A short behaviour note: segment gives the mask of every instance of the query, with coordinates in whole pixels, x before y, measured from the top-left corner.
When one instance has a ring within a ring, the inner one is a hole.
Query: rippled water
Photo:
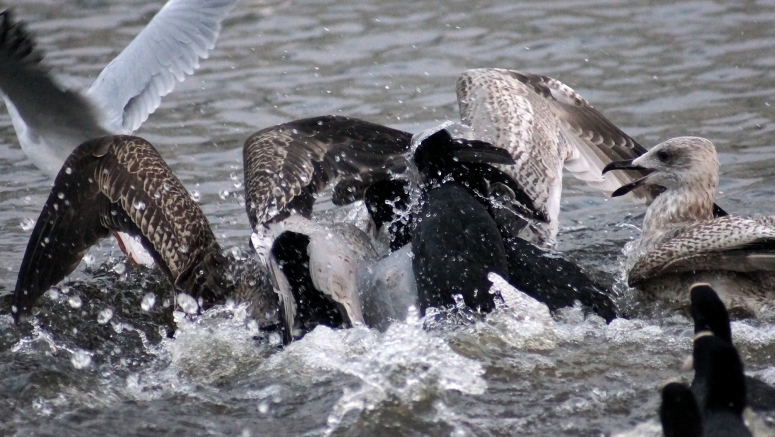
[[[0,308],[0,434],[37,435],[487,435],[596,435],[628,428],[655,415],[658,386],[669,378],[690,378],[679,371],[682,357],[690,351],[689,320],[678,314],[661,314],[605,325],[569,310],[555,321],[525,318],[503,309],[474,325],[438,325],[424,331],[419,320],[396,324],[388,332],[319,330],[280,352],[244,316],[244,308],[221,308],[194,320],[171,315],[169,288],[158,274],[126,268],[111,240],[89,253],[94,264],[73,274],[73,282],[44,296],[36,328],[22,333],[11,324],[6,297]],[[775,5],[755,1],[729,2],[556,1],[417,1],[365,0],[355,3],[245,0],[229,15],[216,48],[195,76],[180,84],[137,133],[155,145],[187,188],[202,195],[200,202],[224,247],[247,251],[249,228],[242,201],[241,144],[252,131],[292,119],[330,113],[354,116],[414,132],[457,117],[453,82],[464,69],[478,67],[512,68],[553,76],[575,88],[610,119],[647,147],[673,136],[691,134],[711,138],[719,149],[722,169],[719,205],[736,214],[775,213],[775,148],[772,141],[775,94]],[[160,5],[150,0],[27,0],[15,9],[36,34],[54,71],[72,85],[87,87],[107,63],[135,36]],[[570,178],[566,181],[559,246],[610,283],[618,271],[622,245],[637,234],[644,207],[608,199]],[[6,112],[0,113],[0,295],[11,293],[30,232],[28,224],[38,216],[51,184],[21,152]],[[747,321],[732,326],[747,369],[774,383],[775,324]]]

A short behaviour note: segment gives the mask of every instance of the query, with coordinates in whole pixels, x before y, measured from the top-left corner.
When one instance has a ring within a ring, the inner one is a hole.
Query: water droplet
[[[238,174],[237,176],[236,172],[231,172],[230,175],[230,179],[234,181],[236,181],[238,178]]]
[[[257,408],[258,412],[262,414],[266,414],[268,412],[269,408],[269,406],[267,402],[265,401],[263,401],[259,403]]]
[[[66,167],[65,169],[65,173],[69,175],[72,174],[72,168],[70,167]]]
[[[59,293],[55,288],[51,288],[53,289],[48,290],[48,297],[51,299],[55,301],[59,299]]]
[[[120,275],[126,272],[126,266],[123,262],[117,264],[113,267],[113,271],[118,274]]]
[[[182,253],[188,253],[189,249],[188,245],[184,244],[181,244],[178,248],[178,250]]]
[[[155,199],[159,199],[161,197],[161,193],[159,191],[155,191],[153,196]]]
[[[228,190],[222,190],[221,192],[220,190],[219,197],[224,200],[229,197],[229,193],[230,194]]]
[[[115,332],[119,334],[123,332],[124,326],[122,323],[118,322],[115,322],[111,324]]]
[[[190,197],[191,197],[193,201],[198,202],[200,201],[201,195],[197,190],[193,190],[192,192],[191,190]]]
[[[63,192],[59,192],[57,195],[58,198],[60,199],[64,199],[65,196]]]
[[[91,362],[91,354],[87,351],[78,349],[74,352],[71,358],[71,362],[73,366],[77,369],[82,369],[89,366]]]
[[[23,231],[29,231],[33,229],[36,223],[36,220],[32,218],[25,218],[20,224],[21,227]]]
[[[27,204],[31,203],[32,200],[30,196],[25,196],[24,198],[24,202]]]
[[[282,344],[282,338],[280,334],[276,332],[269,333],[268,340],[271,346],[278,346]]]
[[[108,323],[113,316],[113,310],[109,308],[104,308],[106,309],[101,310],[98,314],[97,322],[100,324],[104,324]]]
[[[142,201],[137,201],[134,206],[137,210],[142,211],[146,208],[146,204]]]
[[[83,257],[83,261],[84,261],[87,267],[91,267],[94,263],[95,262],[95,258],[94,255],[90,254],[88,254]]]
[[[197,314],[199,306],[194,298],[189,295],[185,293],[179,293],[177,296],[177,301],[178,305],[185,313],[190,314]]]
[[[151,293],[147,293],[142,299],[141,303],[141,307],[143,311],[147,311],[146,312],[151,310],[155,304],[156,300],[156,298],[155,294]]]
[[[169,183],[168,182],[164,182],[162,186],[163,190],[165,191],[169,191],[171,187]]]
[[[82,301],[80,297],[78,296],[73,296],[68,299],[68,302],[71,307],[76,309],[81,307],[82,305]]]

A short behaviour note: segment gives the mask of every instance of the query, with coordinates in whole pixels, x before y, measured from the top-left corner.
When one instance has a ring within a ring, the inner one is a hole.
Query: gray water
[[[5,110],[0,115],[0,299],[0,435],[175,435],[372,436],[376,435],[589,436],[624,430],[655,416],[659,387],[670,378],[691,379],[679,366],[691,349],[690,322],[684,315],[636,306],[637,320],[618,320],[607,326],[572,309],[551,320],[499,310],[476,324],[423,327],[412,318],[384,333],[362,329],[335,331],[320,328],[283,351],[267,343],[239,306],[215,309],[193,320],[171,311],[168,287],[158,273],[129,269],[112,241],[106,240],[67,281],[42,298],[35,328],[21,331],[12,324],[7,304],[30,233],[29,222],[37,218],[51,184],[23,155]],[[556,1],[426,1],[364,0],[357,2],[244,0],[228,17],[215,50],[195,75],[180,85],[136,133],[152,142],[190,191],[200,193],[200,203],[224,247],[248,257],[249,224],[243,206],[241,144],[253,131],[292,119],[327,114],[349,115],[414,132],[458,117],[453,83],[466,68],[503,67],[548,75],[564,81],[647,148],[675,135],[701,135],[716,143],[722,165],[718,204],[734,214],[775,213],[775,148],[772,144],[775,113],[775,3],[758,2]],[[87,87],[160,7],[159,0],[26,0],[15,9],[35,33],[53,71],[72,86]],[[559,247],[609,285],[620,274],[622,246],[637,235],[644,207],[605,197],[568,176],[563,194]],[[775,384],[775,323],[746,321],[733,324],[734,337],[748,370]],[[156,303],[148,312],[141,309],[141,300],[152,292]],[[630,290],[623,300],[639,302]]]

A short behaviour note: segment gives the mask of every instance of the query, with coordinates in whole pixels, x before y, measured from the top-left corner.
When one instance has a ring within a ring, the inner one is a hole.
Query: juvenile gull
[[[516,164],[501,167],[528,195],[542,219],[535,222],[530,229],[536,234],[529,239],[535,243],[549,248],[553,247],[558,229],[563,167],[588,184],[603,191],[611,192],[647,174],[639,170],[618,174],[610,178],[602,178],[600,171],[611,161],[636,158],[647,151],[607,119],[570,87],[553,78],[503,69],[475,69],[464,72],[457,81],[457,96],[462,122],[472,128],[477,138],[508,150]],[[647,204],[659,193],[650,186],[631,191],[635,198]]]
[[[489,243],[508,241],[507,257],[503,262],[515,266],[522,276],[538,275],[543,279],[531,284],[530,290],[544,298],[552,309],[572,304],[577,298],[601,311],[608,321],[615,315],[610,298],[572,263],[546,254],[522,240],[502,240],[501,228],[520,223],[513,211],[529,215],[535,212],[512,207],[510,201],[521,198],[521,206],[532,204],[519,186],[505,174],[487,164],[512,162],[507,151],[479,141],[446,138],[439,151],[450,151],[455,156],[445,161],[443,152],[423,155],[421,145],[439,129],[416,135],[410,144],[410,134],[351,118],[327,116],[296,121],[264,129],[245,142],[246,207],[254,232],[251,240],[261,262],[266,267],[283,304],[286,327],[307,323],[308,327],[320,322],[337,324],[335,303],[351,306],[341,321],[353,321],[358,290],[364,294],[363,321],[370,325],[371,304],[382,305],[388,311],[389,301],[411,302],[415,276],[429,278],[430,293],[421,293],[420,306],[449,304],[453,294],[435,300],[433,288],[452,290],[422,272],[442,273],[446,269],[422,269],[421,264],[435,257],[423,253],[424,247],[401,247],[425,231],[434,233],[433,226],[418,226],[427,218],[426,224],[438,219],[445,223],[461,213],[460,208],[452,208],[449,203],[458,200],[481,212],[482,222],[491,222],[492,235],[484,240]],[[392,256],[375,261],[364,255],[347,255],[348,247],[336,249],[342,231],[309,220],[315,199],[327,186],[333,186],[334,204],[364,200],[377,226],[390,225]],[[355,259],[359,272],[353,277],[351,263],[329,263],[329,267],[349,270],[348,277],[359,285],[340,292],[324,289],[318,279],[297,277],[299,273],[309,272],[315,256],[336,260]],[[482,283],[468,291],[459,290],[470,307],[488,310],[493,307],[486,277],[488,270],[480,278]],[[328,306],[319,320],[304,321],[313,311],[300,311],[301,305],[312,305],[314,299],[304,294],[314,290],[328,296],[333,302],[315,301],[314,305]],[[314,237],[331,239],[328,253],[314,253],[309,243]],[[438,190],[430,189],[448,178],[464,180]],[[415,165],[426,175],[419,180],[406,170]],[[482,235],[470,235],[472,248],[481,245]],[[447,236],[442,245],[465,239],[462,235]],[[478,264],[467,265],[454,272],[479,271]],[[417,193],[426,197],[415,210],[409,204],[416,204]],[[293,329],[286,329],[285,341],[293,340]],[[293,267],[291,257],[294,253],[302,267]],[[478,299],[469,298],[468,293],[480,290]],[[488,195],[499,202],[498,207],[489,203]],[[585,301],[589,290],[598,297],[590,296],[591,304]],[[381,283],[387,290],[379,290],[374,283]],[[463,278],[458,287],[472,282]],[[423,212],[418,207],[439,209]],[[440,241],[438,237],[431,237],[425,241]],[[408,251],[415,255],[409,264]],[[468,259],[468,254],[460,253],[460,258]],[[386,298],[386,294],[395,294],[395,298]],[[441,199],[427,200],[441,194]],[[443,255],[452,260],[449,251]],[[393,228],[399,219],[402,225]],[[472,196],[469,189],[479,192]]]
[[[646,210],[641,235],[628,255],[628,283],[664,300],[675,306],[689,307],[689,285],[695,282],[707,282],[714,288],[732,314],[743,316],[772,315],[775,288],[775,217],[748,218],[737,216],[714,217],[714,198],[718,183],[718,161],[715,148],[709,140],[695,137],[679,137],[661,143],[636,160],[609,163],[603,171],[636,169],[650,171],[648,175],[615,191],[612,196],[618,196],[645,186],[656,186],[664,190]]]
[[[112,232],[119,231],[138,237],[177,292],[184,292],[208,305],[226,298],[234,289],[232,278],[228,278],[227,262],[204,214],[150,143],[138,137],[124,136],[107,136],[88,141],[77,147],[63,165],[33,230],[18,274],[12,311],[16,321],[28,315],[39,296],[75,269],[88,249]]]
[[[199,67],[199,58],[205,58],[214,45],[220,31],[221,21],[238,0],[169,0],[129,45],[103,70],[89,89],[83,92],[64,88],[42,63],[43,56],[23,24],[15,22],[8,10],[0,12],[0,88],[22,149],[34,164],[53,179],[65,160],[76,147],[87,140],[112,133],[129,134],[136,130],[159,105],[161,98],[173,90],[177,82],[182,81]],[[134,261],[149,265],[153,262],[136,241],[124,235],[120,239]]]
[[[370,180],[391,179],[392,173],[406,170],[405,154],[409,149],[411,134],[360,120],[336,116],[324,116],[294,121],[264,129],[249,137],[243,147],[246,196],[246,208],[253,232],[251,243],[270,277],[273,288],[280,298],[284,342],[289,342],[298,335],[320,323],[336,326],[346,323],[356,324],[365,322],[355,281],[359,262],[374,258],[375,254],[368,237],[353,226],[331,227],[311,221],[312,208],[319,193],[334,183],[346,184],[351,188],[334,191],[352,197],[364,191]],[[336,194],[333,200],[338,204],[341,200]]]

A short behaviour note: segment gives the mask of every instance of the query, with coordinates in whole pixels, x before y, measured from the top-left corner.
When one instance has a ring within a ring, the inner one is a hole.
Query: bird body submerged
[[[714,145],[706,139],[694,137],[680,137],[663,142],[635,160],[610,163],[604,170],[635,169],[650,171],[648,175],[614,192],[614,196],[627,193],[631,189],[647,185],[660,186],[663,191],[647,209],[641,235],[628,255],[628,283],[676,306],[689,307],[689,297],[686,291],[693,282],[707,282],[717,291],[733,314],[744,316],[761,316],[773,314],[775,298],[775,222],[772,217],[749,218],[738,216],[714,217],[714,201],[718,180],[718,161]]]
[[[14,296],[15,318],[29,314],[32,306],[40,295],[75,269],[89,247],[116,230],[139,238],[177,291],[185,292],[208,303],[224,298],[230,291],[230,282],[226,276],[226,261],[204,214],[152,145],[139,137],[121,136],[108,136],[88,141],[76,148],[62,167],[34,228],[20,268]]]

